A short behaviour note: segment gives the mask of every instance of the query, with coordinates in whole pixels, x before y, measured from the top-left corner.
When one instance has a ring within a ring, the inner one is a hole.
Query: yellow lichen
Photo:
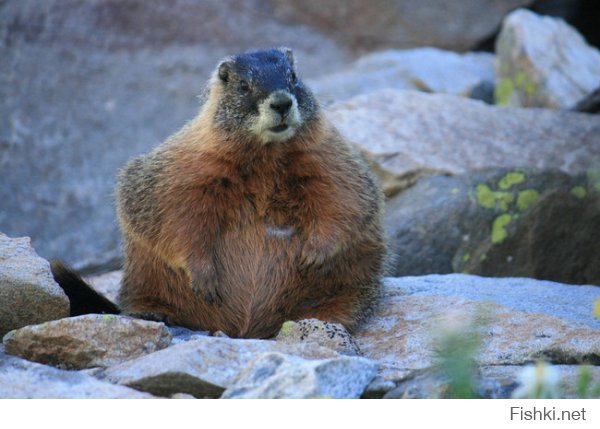
[[[287,321],[283,323],[280,329],[280,334],[284,335],[288,335],[291,333],[295,322],[293,321]]]
[[[512,220],[514,218],[509,214],[502,214],[494,219],[492,226],[491,239],[492,243],[497,244],[503,242],[507,238],[508,234],[505,228]]]
[[[513,185],[521,183],[525,180],[525,176],[522,172],[514,171],[508,173],[503,177],[502,177],[498,183],[498,187],[503,190],[509,190]]]
[[[536,202],[539,198],[539,192],[534,189],[527,189],[518,193],[517,200],[517,209],[520,211],[524,211]]]
[[[580,199],[582,199],[586,197],[587,193],[586,189],[582,186],[574,186],[570,191],[571,194]]]

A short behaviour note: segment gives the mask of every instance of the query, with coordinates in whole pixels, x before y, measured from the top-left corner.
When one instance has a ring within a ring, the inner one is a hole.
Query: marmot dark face
[[[292,51],[287,48],[281,48],[246,52],[229,58],[220,63],[216,72],[217,84],[222,85],[220,98],[218,102],[215,121],[217,125],[229,132],[254,135],[261,143],[283,142],[293,137],[302,125],[316,116],[317,106],[314,97],[297,76]]]

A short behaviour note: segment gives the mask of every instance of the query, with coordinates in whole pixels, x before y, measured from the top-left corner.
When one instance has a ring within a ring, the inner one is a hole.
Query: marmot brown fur
[[[370,312],[378,295],[386,251],[381,222],[383,197],[365,163],[323,116],[312,94],[296,76],[293,54],[287,48],[247,52],[226,59],[219,65],[209,83],[199,115],[152,152],[131,160],[119,175],[116,197],[118,217],[124,238],[126,267],[118,301],[124,313],[165,320],[194,329],[221,331],[233,337],[269,337],[275,335],[284,321],[311,318],[339,322],[351,330]]]

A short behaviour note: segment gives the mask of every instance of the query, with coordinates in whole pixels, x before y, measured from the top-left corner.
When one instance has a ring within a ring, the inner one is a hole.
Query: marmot
[[[119,174],[116,196],[118,218],[124,238],[125,267],[118,303],[124,313],[163,320],[193,329],[225,332],[232,337],[268,338],[276,334],[284,321],[312,318],[341,323],[351,330],[371,311],[378,295],[386,252],[381,221],[383,196],[365,162],[327,120],[312,94],[296,75],[294,56],[289,48],[249,51],[225,59],[218,66],[208,84],[199,115],[152,152],[131,160]],[[55,264],[54,274],[60,284],[66,270]]]

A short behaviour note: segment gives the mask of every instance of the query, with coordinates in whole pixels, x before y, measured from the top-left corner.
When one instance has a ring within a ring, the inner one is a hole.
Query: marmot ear
[[[221,62],[218,67],[218,75],[221,81],[225,82],[225,83],[229,81],[230,73],[231,73],[232,65],[231,61],[225,61]]]
[[[292,49],[285,47],[281,47],[277,49],[284,54],[292,67],[293,68],[295,68],[295,60],[294,55]]]

